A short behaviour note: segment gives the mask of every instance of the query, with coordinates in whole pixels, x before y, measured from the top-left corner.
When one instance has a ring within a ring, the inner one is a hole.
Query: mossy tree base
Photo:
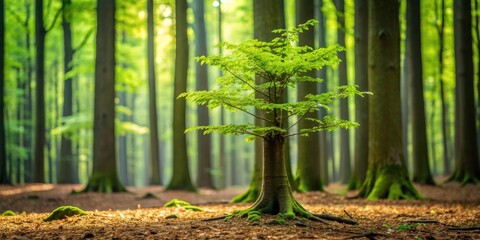
[[[448,183],[449,182],[455,181],[461,183],[462,186],[464,186],[467,184],[480,184],[480,177],[474,176],[474,174],[465,173],[460,171],[455,171],[455,173],[448,179]]]
[[[256,202],[254,201],[258,198],[260,190],[258,184],[254,182],[253,181],[250,185],[249,189],[244,193],[238,195],[233,198],[230,202],[231,203],[243,203]]]
[[[390,199],[394,200],[399,199],[421,199],[423,198],[416,190],[409,179],[406,170],[403,166],[395,165],[380,166],[375,169],[369,169],[366,179],[360,191],[359,196],[365,198],[373,200],[378,199]]]
[[[97,192],[106,193],[123,192],[127,192],[126,188],[123,185],[119,180],[118,177],[115,172],[111,173],[100,173],[96,172],[98,173],[92,173],[87,185],[81,192]]]
[[[182,181],[173,181],[172,179],[172,181],[166,188],[167,191],[173,190],[188,191],[192,192],[196,192],[197,190],[190,181],[189,179],[187,183],[186,183]]]

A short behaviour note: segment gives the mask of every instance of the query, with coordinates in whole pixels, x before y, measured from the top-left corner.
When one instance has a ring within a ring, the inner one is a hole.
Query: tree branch
[[[236,78],[250,87],[251,89],[267,98],[269,98],[269,96],[256,88],[243,79],[238,76],[231,71],[227,68],[225,66],[225,70],[231,74]]]
[[[27,25],[26,20],[24,21],[16,12],[9,8],[6,8],[6,9],[9,14],[13,15],[13,16],[24,28],[28,29],[28,23]]]
[[[225,105],[233,108],[248,114],[254,117],[255,118],[266,121],[267,122],[272,123],[274,122],[270,120],[262,117],[250,112],[240,108],[232,105],[228,103],[224,102],[223,102]]]
[[[60,9],[57,11],[51,24],[47,29],[46,27],[45,33],[47,33],[51,30],[52,30],[56,23],[60,15],[63,12],[64,6],[63,4]]]
[[[84,44],[85,46],[89,38],[92,34],[94,30],[94,28],[90,29],[89,31],[84,37],[80,43],[78,47],[74,48],[73,51],[74,54],[82,48],[83,48]]]
[[[304,118],[305,118],[306,114],[309,112],[312,107],[309,107],[302,116],[299,119],[298,118],[296,122],[287,128],[287,131],[296,125]],[[283,120],[287,119],[292,116],[296,114],[292,114],[290,115],[289,115],[284,119]]]

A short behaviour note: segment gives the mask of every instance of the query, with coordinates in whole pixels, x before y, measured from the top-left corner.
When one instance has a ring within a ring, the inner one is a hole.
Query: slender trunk
[[[34,167],[34,182],[41,183],[45,182],[44,171],[44,167],[45,155],[44,151],[45,145],[45,108],[44,85],[44,76],[45,54],[45,36],[46,32],[43,19],[43,0],[35,0],[35,24],[36,34],[35,32],[36,40],[36,76],[35,107],[36,111],[35,130]]]
[[[5,58],[5,15],[4,0],[2,0],[0,4],[0,54],[1,52],[0,61],[0,97],[1,95],[0,102],[0,184],[5,184],[11,182],[7,174],[6,142],[5,125],[5,117],[4,96],[5,78],[4,80]]]
[[[63,13],[62,24],[64,35],[64,76],[66,76],[64,81],[63,100],[63,107],[62,116],[63,118],[71,116],[73,113],[73,96],[72,77],[67,76],[73,69],[72,61],[73,59],[72,35],[71,26],[71,0],[63,0]],[[59,183],[74,183],[78,182],[78,172],[76,172],[75,162],[74,164],[73,146],[72,139],[62,133],[60,147],[60,154],[59,169],[57,177]]]
[[[355,131],[354,155],[355,167],[354,165],[353,175],[349,184],[349,189],[359,189],[365,179],[367,170],[368,162],[368,98],[366,99],[357,96],[355,99],[355,119],[360,125]],[[356,0],[355,5],[355,79],[360,91],[365,91],[369,90],[368,85],[368,0]]]
[[[326,185],[329,181],[329,171],[328,167],[329,153],[328,132],[324,131],[318,132],[320,147],[319,145],[320,153],[320,174],[322,182]],[[320,48],[326,48],[326,19],[325,15],[322,10],[324,4],[324,0],[317,0],[318,6],[315,7],[316,12],[316,16],[319,21],[318,26],[318,44]],[[327,68],[323,68],[318,71],[318,77],[323,80],[323,81],[318,84],[319,93],[324,93],[328,91],[327,86]],[[327,114],[326,109],[320,108],[318,115],[319,119],[323,119]]]
[[[442,124],[442,132],[443,154],[443,174],[447,175],[451,173],[450,166],[450,148],[448,129],[448,116],[445,90],[444,73],[443,75],[444,61],[443,55],[444,49],[444,38],[445,16],[445,0],[441,0],[441,4],[440,11],[441,9],[440,18],[438,11],[437,0],[435,2],[435,10],[436,18],[441,20],[437,28],[437,32],[439,40],[438,61],[438,70],[440,85],[441,108]]]
[[[187,142],[184,132],[186,128],[186,100],[183,98],[177,100],[177,96],[186,91],[187,87],[188,59],[188,49],[189,49],[187,32],[188,28],[187,17],[187,0],[175,0],[176,22],[176,41],[174,95],[173,132],[173,173],[172,178],[167,188],[169,190],[179,190],[196,191],[191,181],[189,170],[189,165],[187,153]]]
[[[25,88],[26,96],[26,101],[24,107],[24,120],[25,133],[22,144],[28,151],[27,158],[23,162],[23,176],[24,182],[33,182],[33,161],[31,152],[32,152],[33,124],[33,111],[32,90],[31,86],[33,73],[32,59],[31,36],[29,29],[29,25],[31,16],[31,1],[25,1],[26,15],[24,26],[26,30],[25,40],[27,55],[25,62],[26,78]]]
[[[197,136],[198,148],[198,162],[197,183],[198,187],[214,189],[213,181],[213,177],[211,173],[212,169],[211,144],[211,134],[198,134]],[[206,29],[204,15],[204,0],[197,0],[195,3],[195,56],[208,56],[207,50]],[[208,90],[209,86],[208,71],[207,65],[202,65],[198,61],[195,65],[196,85],[196,91]],[[206,126],[210,125],[209,114],[208,108],[204,106],[198,106],[197,113],[199,126]]]
[[[161,184],[160,168],[159,147],[158,125],[157,110],[156,84],[155,65],[155,45],[154,38],[155,40],[154,17],[154,0],[147,0],[147,23],[148,41],[147,45],[148,59],[148,73],[149,89],[148,87],[149,95],[149,117],[150,135],[149,133],[150,141],[149,147],[150,153],[150,172],[149,177],[150,175],[149,184]]]
[[[430,172],[426,126],[424,93],[423,78],[421,42],[420,15],[420,2],[416,0],[407,0],[407,29],[406,52],[407,57],[406,62],[407,80],[409,84],[409,105],[411,106],[412,144],[413,152],[412,156],[413,168],[413,181],[415,182],[433,185],[434,182]]]
[[[306,137],[299,137],[297,145],[298,147],[298,158],[297,177],[298,191],[315,191],[313,190],[323,191],[323,186],[320,174],[320,151],[318,147],[310,147],[313,146],[320,146],[319,137],[319,133],[313,133]],[[314,0],[304,0],[302,1],[296,1],[296,24],[302,24],[309,20],[314,18]],[[297,90],[297,99],[302,102],[307,94],[318,94],[318,87],[316,83],[312,82],[299,82]],[[304,46],[309,46],[314,47],[314,30],[304,31],[299,40],[299,45]],[[314,122],[302,120],[298,124],[299,129],[309,128],[313,127]],[[307,113],[304,118],[317,118],[317,113]],[[309,72],[310,76],[314,77],[315,73],[313,72]]]
[[[348,129],[340,129],[340,181],[343,183],[348,183],[350,179],[351,169],[350,144],[350,135]],[[345,4],[344,0],[335,0],[336,7],[337,11],[337,43],[342,46],[345,46]],[[338,54],[341,61],[338,69],[339,79],[339,86],[348,85],[347,72],[347,64],[346,51],[343,51]],[[340,118],[344,120],[349,120],[349,106],[347,97],[340,100]]]

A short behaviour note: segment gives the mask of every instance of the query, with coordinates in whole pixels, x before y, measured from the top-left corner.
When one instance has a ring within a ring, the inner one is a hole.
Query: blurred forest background
[[[93,139],[95,58],[104,53],[95,51],[97,2],[93,0],[3,0],[4,60],[3,86],[2,139],[4,156],[0,160],[1,183],[87,183],[93,166]],[[172,177],[174,160],[173,125],[174,107],[175,96],[174,85],[176,33],[175,24],[176,0],[122,0],[116,1],[115,38],[116,56],[115,100],[116,124],[116,165],[120,181],[126,186],[167,185]],[[422,152],[428,164],[419,170],[435,176],[450,176],[455,170],[455,152],[460,146],[455,144],[455,130],[457,105],[455,91],[459,89],[456,82],[454,37],[458,30],[454,29],[454,0],[431,0],[419,2],[419,20],[407,11],[407,1],[400,1],[401,43],[401,90],[404,147],[409,171],[413,177],[415,153]],[[194,56],[217,54],[223,51],[217,44],[224,41],[238,43],[254,37],[253,5],[251,0],[190,0],[188,4],[186,29],[189,48],[188,60],[187,91],[214,87],[216,78],[223,73],[217,68],[201,66],[194,61]],[[366,52],[357,52],[366,32],[358,29],[359,21],[367,19],[361,7],[368,1],[350,0],[314,0],[303,3],[309,4],[319,22],[315,29],[314,42],[316,48],[337,44],[345,46],[342,62],[337,68],[327,68],[318,75],[326,81],[319,85],[319,91],[332,89],[341,84],[360,85],[360,90],[365,91],[358,75],[366,69]],[[194,184],[200,187],[217,188],[249,185],[255,162],[255,143],[246,142],[244,136],[222,136],[216,133],[206,138],[201,132],[188,132],[186,136],[189,173]],[[311,136],[320,138],[319,145],[307,147],[322,149],[320,156],[312,157],[311,161],[320,161],[321,168],[309,170],[320,173],[324,184],[335,182],[349,183],[354,170],[366,171],[366,159],[358,159],[368,147],[362,139],[356,140],[365,124],[359,120],[368,113],[354,98],[333,103],[328,114],[360,122],[361,126],[355,129],[326,132]],[[475,94],[471,100],[476,109],[466,110],[475,115],[477,127],[469,130],[478,132],[480,119],[480,61],[480,15],[479,0],[463,0],[471,3],[470,13],[459,13],[458,17],[469,16],[471,34],[466,41],[471,44],[473,67],[470,72]],[[185,107],[187,127],[205,124],[225,124],[253,121],[252,116],[217,109],[207,110],[187,102]],[[284,14],[286,27],[296,27],[298,14],[294,0],[284,0]],[[297,168],[298,137],[291,137],[288,149],[293,173]],[[421,29],[418,33],[407,35],[407,21]],[[288,94],[291,101],[296,100],[295,88]],[[474,154],[473,165],[478,168],[478,155]],[[411,69],[421,64],[420,74]],[[425,145],[416,139],[426,139]],[[418,78],[409,80],[410,74]],[[479,180],[480,168],[475,179]],[[149,18],[152,24],[147,27]]]

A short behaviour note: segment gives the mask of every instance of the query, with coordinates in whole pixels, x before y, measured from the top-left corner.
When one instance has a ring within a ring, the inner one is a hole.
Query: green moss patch
[[[198,211],[204,211],[203,209],[197,206],[194,206],[192,205],[188,202],[181,200],[177,199],[173,199],[171,200],[165,204],[164,203],[164,207],[182,207],[187,210]]]
[[[14,211],[10,210],[8,210],[4,211],[1,215],[2,216],[16,216],[17,215]]]
[[[45,221],[50,221],[63,219],[71,216],[78,215],[87,215],[87,212],[77,207],[73,206],[62,206],[60,207],[59,207],[53,211],[51,213],[47,218],[43,219]]]

